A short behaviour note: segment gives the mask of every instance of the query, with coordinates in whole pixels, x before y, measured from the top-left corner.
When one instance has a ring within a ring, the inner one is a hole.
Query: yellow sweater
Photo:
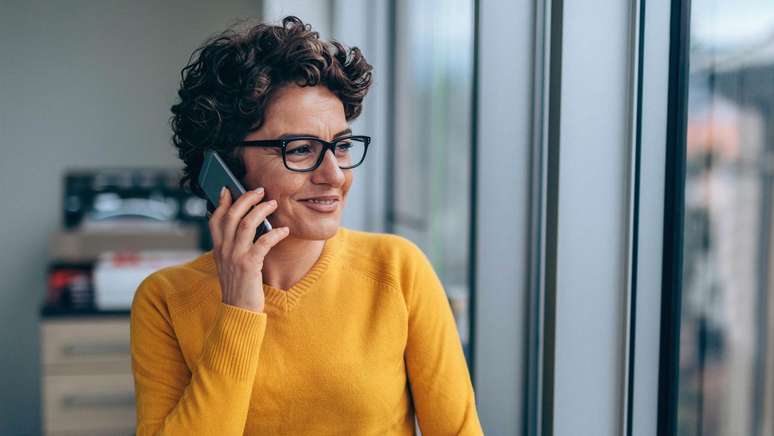
[[[258,313],[223,304],[214,260],[211,251],[186,264],[160,270],[147,278],[137,289],[131,312],[131,352],[137,399],[137,435],[413,435],[415,412],[423,435],[482,434],[471,382],[453,317],[443,287],[427,258],[415,244],[400,236],[362,232],[342,228],[326,242],[320,258],[303,279],[285,291],[264,284],[265,312]]]

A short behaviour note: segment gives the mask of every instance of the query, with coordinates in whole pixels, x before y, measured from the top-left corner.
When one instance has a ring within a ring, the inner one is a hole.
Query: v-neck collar
[[[291,311],[298,303],[303,295],[307,293],[318,281],[323,274],[328,268],[338,251],[345,230],[340,227],[335,235],[331,238],[325,241],[321,255],[312,267],[302,279],[286,290],[273,287],[265,283],[263,285],[266,303],[271,305],[286,312]]]
[[[343,227],[339,227],[335,235],[325,241],[322,252],[317,260],[312,267],[302,279],[286,290],[273,287],[263,282],[263,288],[265,297],[266,307],[272,307],[284,312],[290,312],[296,307],[303,296],[318,282],[338,253],[345,237],[347,231]],[[217,276],[217,268],[211,251],[207,253],[210,261],[211,272]]]

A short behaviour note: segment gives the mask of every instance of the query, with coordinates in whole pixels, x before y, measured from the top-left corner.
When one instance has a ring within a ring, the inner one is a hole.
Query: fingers
[[[218,247],[222,244],[223,236],[220,223],[223,216],[230,207],[232,202],[230,193],[227,188],[223,187],[220,192],[219,203],[217,207],[213,212],[208,221],[208,226],[211,234],[214,247]]]
[[[255,259],[262,261],[270,250],[278,243],[285,239],[289,234],[289,227],[279,227],[281,228],[276,228],[266,233],[253,243],[248,253]]]
[[[243,253],[248,251],[252,245],[255,239],[257,229],[266,217],[275,211],[277,207],[277,200],[272,200],[267,202],[261,203],[254,207],[245,215],[239,223],[236,232],[232,249],[236,253]]]
[[[262,187],[252,191],[249,191],[242,195],[225,211],[222,219],[220,225],[222,239],[221,248],[221,252],[226,253],[232,253],[237,229],[239,224],[251,208],[260,202],[264,195],[264,191]]]

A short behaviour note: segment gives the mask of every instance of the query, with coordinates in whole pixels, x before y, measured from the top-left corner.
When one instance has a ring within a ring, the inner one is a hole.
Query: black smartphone
[[[203,190],[213,211],[217,207],[221,189],[225,186],[231,192],[232,202],[245,193],[246,191],[224,162],[217,152],[209,150],[205,152],[205,156],[198,180],[200,186]],[[257,240],[261,235],[273,229],[267,218],[263,222],[258,228],[254,240]]]

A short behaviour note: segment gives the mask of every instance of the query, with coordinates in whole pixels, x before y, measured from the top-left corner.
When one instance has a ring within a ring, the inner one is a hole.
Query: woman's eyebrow
[[[314,134],[304,133],[284,133],[277,138],[280,139],[286,139],[290,137],[303,136],[318,138],[320,137]],[[337,138],[347,134],[351,134],[352,132],[351,128],[347,128],[339,132],[334,135],[334,138]]]

